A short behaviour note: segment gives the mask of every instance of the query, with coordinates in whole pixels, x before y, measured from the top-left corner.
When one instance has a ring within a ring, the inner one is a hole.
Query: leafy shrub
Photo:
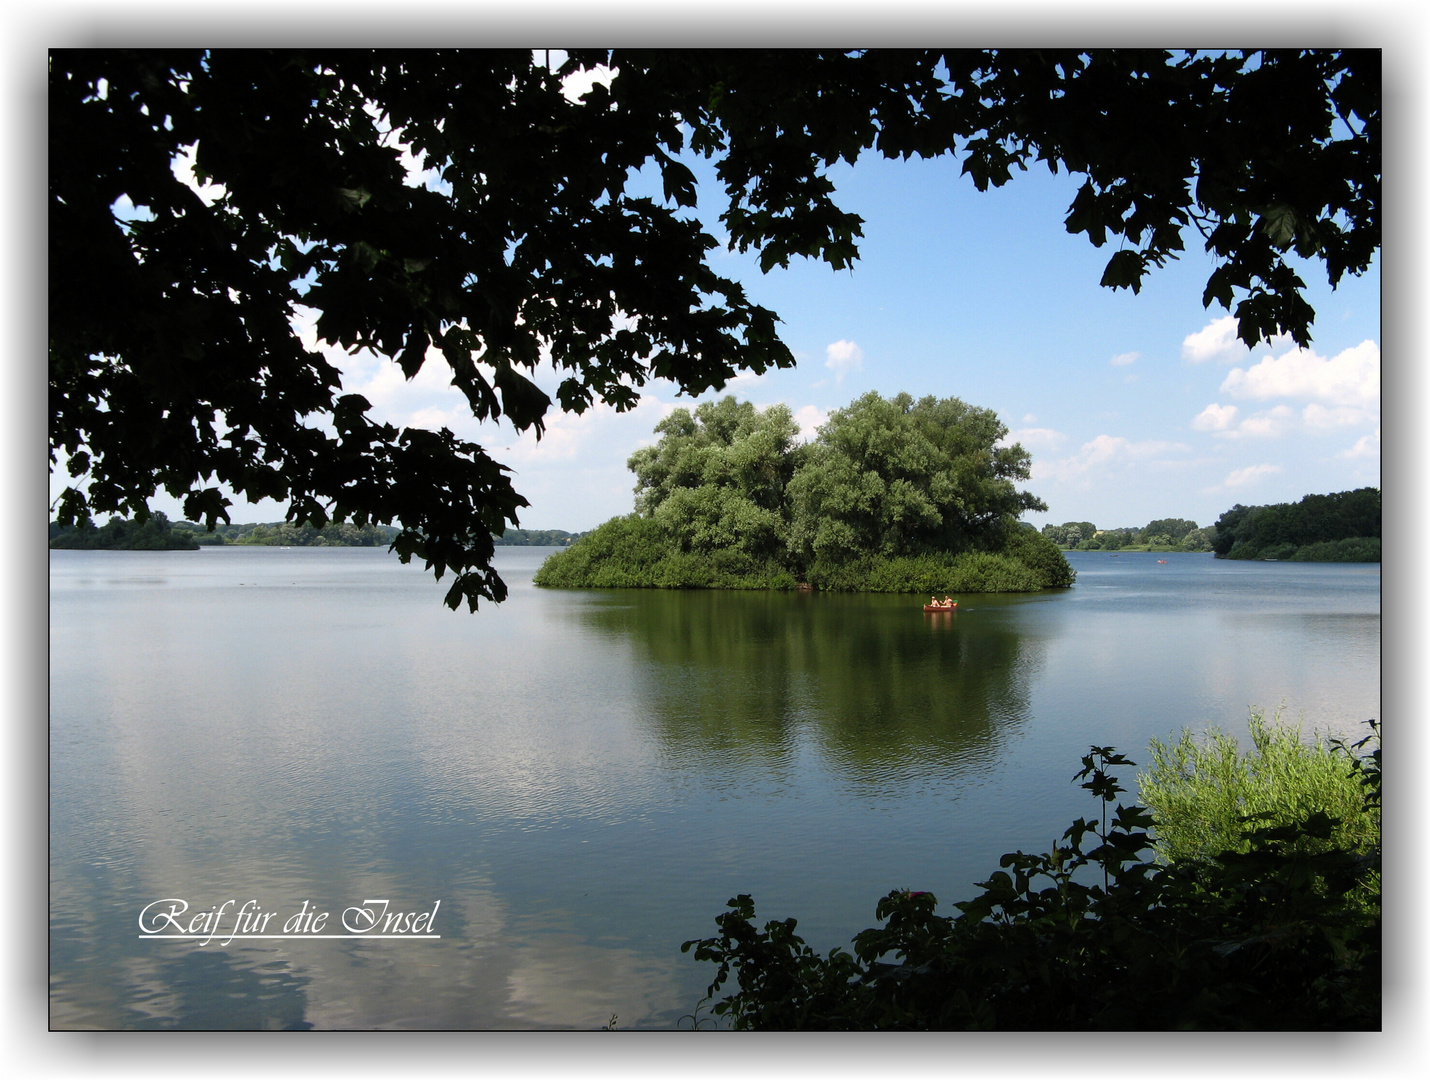
[[[1281,561],[1288,560],[1295,555],[1298,549],[1294,543],[1286,542],[1268,546],[1259,550],[1255,558],[1268,561]]]
[[[634,514],[609,520],[565,549],[549,556],[533,578],[536,584],[545,586],[598,588],[737,589],[794,589],[797,584],[793,575],[776,560],[754,556],[735,548],[703,554],[677,551],[658,522]]]
[[[1030,529],[1013,528],[1008,530],[1002,553],[1022,564],[1032,571],[1040,582],[1042,588],[1057,588],[1070,587],[1074,582],[1076,575],[1063,554],[1050,539]]]
[[[659,527],[651,520],[632,515],[610,519],[564,550],[554,553],[545,560],[533,580],[539,585],[566,587],[638,587],[649,583],[653,568],[670,550]]]
[[[1380,892],[1364,888],[1379,873],[1379,843],[1364,853],[1325,843],[1313,853],[1307,841],[1328,842],[1339,823],[1319,810],[1285,827],[1246,822],[1240,850],[1166,865],[1151,859],[1153,817],[1140,806],[1111,806],[1122,789],[1108,769],[1133,764],[1109,748],[1094,746],[1076,777],[1103,804],[1098,821],[1076,820],[1050,853],[1008,853],[974,899],[954,905],[961,914],[941,917],[933,894],[896,889],[879,901],[875,917],[884,924],[855,935],[852,952],[837,948],[822,956],[797,936],[795,918],[756,926],[753,900],[742,893],[716,918],[717,936],[686,942],[681,949],[718,966],[705,998],[691,1018],[695,1025],[725,1022],[739,1029],[995,1029],[1000,1030],[1375,1029],[1380,1026]],[[1363,783],[1365,804],[1379,804],[1379,752],[1357,760],[1342,746],[1343,758]],[[738,988],[716,999],[732,978]]]
[[[1200,741],[1186,728],[1174,744],[1153,739],[1150,745],[1151,766],[1138,777],[1141,799],[1157,819],[1156,843],[1159,854],[1168,861],[1210,858],[1225,850],[1246,851],[1245,822],[1249,817],[1273,826],[1288,826],[1319,811],[1340,822],[1326,842],[1313,849],[1340,846],[1364,852],[1380,841],[1380,808],[1364,806],[1361,786],[1340,745],[1324,739],[1305,744],[1298,729],[1283,722],[1278,714],[1268,723],[1262,711],[1252,710],[1249,723],[1252,749],[1244,752],[1234,737],[1214,728]]]
[[[753,555],[738,547],[705,552],[679,551],[671,542],[658,521],[631,515],[610,520],[566,549],[550,555],[533,579],[540,586],[601,588],[644,587],[680,589],[717,588],[789,590],[798,585],[794,572],[776,558]],[[1071,584],[1072,573],[1060,551],[1049,541],[1026,529],[1030,539],[1017,548],[1039,564],[1032,567],[1012,555],[992,552],[936,553],[888,558],[867,556],[846,561],[815,560],[804,580],[821,590],[905,593],[961,593],[1028,592]]]
[[[817,559],[808,572],[807,581],[820,590],[901,593],[964,593],[1031,592],[1047,587],[1035,571],[1009,556],[984,552],[968,552],[956,555],[943,553],[887,558],[870,557],[839,563]]]

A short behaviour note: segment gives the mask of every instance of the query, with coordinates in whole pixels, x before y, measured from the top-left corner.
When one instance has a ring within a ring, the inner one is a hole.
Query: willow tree
[[[830,415],[810,449],[808,460],[789,486],[792,510],[791,547],[802,562],[841,561],[867,555],[885,558],[1001,546],[1022,512],[1047,510],[1043,501],[1015,485],[1030,476],[1031,455],[1019,444],[998,445],[1009,432],[992,410],[970,406],[958,399],[914,398],[902,392],[889,400],[872,391]]]

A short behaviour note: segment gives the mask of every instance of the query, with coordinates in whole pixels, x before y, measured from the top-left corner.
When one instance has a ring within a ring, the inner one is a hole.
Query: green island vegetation
[[[1100,530],[1091,522],[1067,522],[1061,525],[1044,525],[1041,532],[1063,550],[1093,551],[1098,550],[1119,551],[1208,552],[1212,550],[1212,539],[1215,534],[1214,527],[1199,528],[1196,522],[1184,519],[1155,519],[1142,528],[1116,528]]]
[[[1218,519],[1212,549],[1218,558],[1328,562],[1381,562],[1381,491],[1377,488],[1368,487],[1325,495],[1307,495],[1298,502],[1256,506],[1235,505]]]
[[[1378,1030],[1381,1024],[1380,815],[1381,772],[1378,728],[1352,747],[1339,740],[1304,745],[1295,732],[1255,716],[1250,754],[1219,732],[1200,745],[1188,733],[1172,746],[1153,742],[1153,766],[1140,782],[1148,806],[1113,804],[1123,789],[1110,769],[1135,764],[1108,747],[1092,747],[1075,779],[1101,803],[1098,816],[1074,821],[1050,853],[1007,853],[973,899],[955,905],[958,915],[939,916],[933,893],[892,890],[876,906],[877,926],[854,936],[852,952],[837,947],[822,956],[797,936],[795,918],[756,924],[753,899],[742,893],[715,920],[719,935],[686,942],[681,949],[718,966],[705,998],[688,1018],[692,1025],[777,1030]]]
[[[998,446],[1008,431],[991,410],[972,407],[957,399],[914,398],[901,393],[888,400],[873,391],[831,415],[811,444],[798,442],[799,429],[787,407],[778,404],[761,411],[730,396],[689,409],[678,409],[656,426],[660,442],[637,451],[628,462],[637,479],[635,512],[610,520],[547,560],[534,578],[538,585],[568,587],[791,589],[804,585],[822,590],[930,593],[1026,592],[1072,585],[1074,574],[1056,545],[1017,519],[1023,511],[1046,509],[1042,502],[1013,484],[1028,477],[1030,456],[1020,445]]]

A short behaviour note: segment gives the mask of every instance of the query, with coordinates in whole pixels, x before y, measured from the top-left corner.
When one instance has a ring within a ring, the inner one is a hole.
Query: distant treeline
[[[162,512],[155,512],[143,523],[116,517],[112,518],[103,526],[97,526],[91,521],[72,527],[63,527],[55,522],[49,522],[49,547],[57,549],[159,550],[197,550],[199,544],[192,531],[177,529]]]
[[[1068,522],[1061,525],[1045,525],[1040,532],[1062,548],[1081,551],[1138,548],[1160,551],[1208,552],[1212,550],[1212,540],[1216,531],[1214,527],[1199,528],[1195,521],[1183,519],[1155,519],[1142,528],[1116,528],[1099,530],[1090,522]]]
[[[561,530],[529,530],[516,528],[507,530],[502,536],[494,536],[493,541],[496,546],[565,546],[586,535],[586,532],[572,533]]]
[[[290,523],[220,524],[210,533],[203,525],[185,521],[171,522],[164,513],[156,511],[143,523],[119,517],[112,518],[102,527],[89,522],[73,527],[60,526],[56,521],[49,524],[49,544],[50,548],[129,550],[194,550],[201,546],[245,545],[280,546],[388,546],[399,531],[396,527],[380,525],[359,527],[349,523],[330,523],[320,528],[308,523],[297,525]]]
[[[1138,549],[1156,551],[1213,552],[1218,558],[1299,561],[1379,562],[1381,557],[1381,493],[1376,487],[1325,495],[1308,495],[1298,502],[1259,506],[1235,506],[1223,514],[1213,526],[1199,527],[1195,521],[1183,519],[1155,519],[1142,528],[1099,529],[1089,521],[1043,526],[1040,533],[1064,549],[1084,551]]]
[[[164,513],[155,511],[143,524],[116,516],[102,527],[89,522],[77,527],[64,527],[52,521],[49,526],[50,548],[133,550],[194,550],[201,546],[221,546],[225,545],[387,547],[400,530],[390,525],[357,526],[350,523],[330,523],[321,527],[285,522],[234,524],[220,524],[210,533],[204,525],[186,521],[171,522]],[[493,538],[495,545],[564,546],[586,534],[562,531],[509,529],[503,536]]]
[[[330,546],[367,547],[388,546],[399,531],[396,527],[383,525],[356,526],[351,523],[329,523],[319,528],[310,523],[295,524],[291,522],[218,525],[212,534],[206,533],[204,526],[182,521],[175,528],[195,531],[200,544],[224,544],[270,546]]]
[[[1381,491],[1377,488],[1366,488],[1325,495],[1307,495],[1298,502],[1258,506],[1235,505],[1218,519],[1212,546],[1218,558],[1296,561],[1380,562],[1381,558]]]

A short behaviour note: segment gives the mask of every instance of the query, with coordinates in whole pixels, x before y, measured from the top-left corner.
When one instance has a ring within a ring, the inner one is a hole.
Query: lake
[[[714,971],[679,952],[682,940],[710,935],[728,897],[752,893],[759,919],[795,917],[810,944],[825,950],[872,924],[875,902],[893,887],[933,890],[946,905],[969,896],[1006,850],[1044,850],[1094,803],[1071,779],[1092,742],[1145,762],[1149,739],[1217,725],[1245,739],[1249,707],[1281,710],[1304,729],[1359,739],[1380,711],[1380,566],[1230,562],[1199,555],[1072,553],[1076,587],[1032,596],[962,596],[957,614],[924,615],[918,598],[866,595],[540,590],[529,579],[550,548],[498,548],[497,563],[512,590],[507,603],[454,613],[440,605],[446,585],[380,549],[229,548],[163,552],[50,552],[50,1017],[54,1028],[540,1028],[675,1027],[693,1011]],[[203,937],[247,912],[249,935]]]

